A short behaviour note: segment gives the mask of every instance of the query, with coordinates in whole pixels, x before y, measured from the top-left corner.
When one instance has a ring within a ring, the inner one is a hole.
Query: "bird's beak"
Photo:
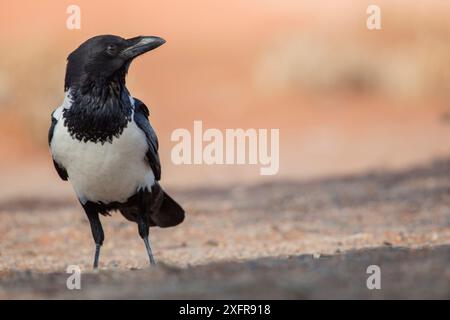
[[[136,38],[126,39],[129,44],[120,54],[120,55],[127,60],[132,59],[146,52],[153,50],[162,45],[167,41],[159,37],[153,36],[141,36]]]

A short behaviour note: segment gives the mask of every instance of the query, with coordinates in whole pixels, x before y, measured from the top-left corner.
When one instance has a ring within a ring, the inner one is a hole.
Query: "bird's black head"
[[[70,89],[71,107],[64,109],[63,113],[65,121],[64,123],[73,137],[81,141],[88,141],[105,143],[120,135],[131,119],[132,107],[129,93],[125,86],[125,78],[129,65],[134,58],[165,43],[163,39],[156,37],[138,37],[127,39],[111,35],[95,36],[82,44],[76,50],[69,55],[68,60],[65,81],[65,90]]]
[[[101,35],[89,39],[82,44],[68,56],[68,60],[65,81],[65,90],[75,86],[89,86],[90,83],[101,83],[106,84],[111,81],[118,81],[124,84],[126,74],[131,61],[138,56],[142,54],[158,47],[165,43],[164,39],[152,36],[142,36],[126,39],[112,35]]]

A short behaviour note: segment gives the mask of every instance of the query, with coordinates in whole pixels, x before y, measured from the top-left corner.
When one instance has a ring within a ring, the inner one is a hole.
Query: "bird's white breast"
[[[71,137],[61,118],[55,126],[51,147],[54,160],[66,169],[70,181],[81,202],[84,203],[88,201],[108,203],[115,202],[124,202],[138,190],[145,187],[150,188],[154,183],[154,175],[145,159],[145,155],[148,148],[145,135],[133,120],[127,126],[119,137],[114,137],[112,142],[99,143],[89,142],[83,142]]]

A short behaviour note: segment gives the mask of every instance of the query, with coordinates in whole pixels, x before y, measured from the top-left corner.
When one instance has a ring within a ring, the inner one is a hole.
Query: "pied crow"
[[[151,36],[142,36],[126,39],[112,35],[102,35],[88,39],[68,56],[65,80],[65,97],[63,103],[52,114],[48,139],[54,165],[61,179],[70,181],[90,223],[92,233],[95,243],[94,269],[98,268],[100,249],[104,240],[104,234],[98,214],[109,215],[110,211],[119,210],[126,219],[137,223],[139,234],[144,241],[151,265],[155,263],[149,240],[149,230],[150,226],[168,227],[175,226],[184,220],[184,209],[164,191],[159,183],[161,176],[161,167],[158,151],[158,139],[148,119],[150,112],[143,102],[131,96],[125,85],[125,78],[130,64],[137,56],[154,49],[165,43],[162,38]]]

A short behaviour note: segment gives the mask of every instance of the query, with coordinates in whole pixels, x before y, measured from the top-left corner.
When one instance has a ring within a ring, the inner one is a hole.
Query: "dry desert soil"
[[[341,299],[360,298],[369,299],[392,298],[450,298],[450,159],[442,159],[431,164],[400,171],[384,171],[303,181],[288,181],[245,186],[171,191],[187,210],[186,222],[174,228],[150,230],[153,247],[159,265],[149,268],[143,244],[137,233],[136,225],[123,219],[118,213],[102,219],[105,231],[105,243],[101,252],[100,271],[96,273],[91,269],[94,248],[88,223],[79,205],[71,198],[64,199],[20,198],[0,202],[0,299],[27,298],[73,299],[92,298],[158,299],[175,298],[287,298],[291,299],[336,298]],[[79,265],[82,271],[81,290],[67,290],[67,265]],[[366,268],[375,264],[381,269],[381,290],[368,290]]]

